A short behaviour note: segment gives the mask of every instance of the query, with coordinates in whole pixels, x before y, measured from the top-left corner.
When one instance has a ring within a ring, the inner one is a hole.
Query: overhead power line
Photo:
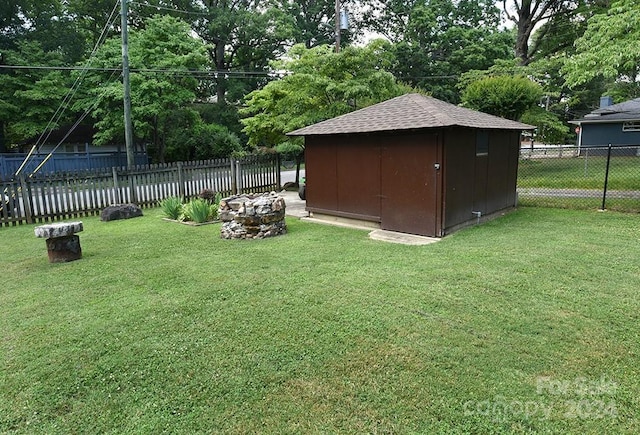
[[[271,76],[275,77],[288,75],[290,73],[284,72],[254,71],[220,70],[192,70],[176,69],[154,68],[130,68],[130,72],[141,72],[192,75],[207,75],[232,76],[236,75],[251,76]],[[93,67],[71,66],[50,66],[28,65],[0,65],[0,69],[31,70],[76,71],[74,70],[84,71],[82,70],[90,71],[107,72],[120,71],[122,66],[112,67]]]
[[[255,71],[233,70],[202,70],[180,69],[152,68],[130,68],[130,72],[147,73],[160,73],[185,76],[190,76],[196,78],[215,78],[219,77],[226,78],[251,78],[266,77],[281,78],[292,74],[291,72],[285,71]],[[46,66],[24,65],[0,65],[0,69],[6,69],[27,70],[31,69],[40,70],[61,70],[65,71],[82,70],[101,72],[106,72],[121,71],[121,66],[115,67],[88,67],[90,68],[71,66]],[[458,79],[458,75],[409,76],[408,76],[395,75],[399,79]]]
[[[129,5],[134,5],[151,8],[152,9],[160,10],[189,15],[204,16],[209,16],[213,15],[209,12],[189,11],[160,6],[142,3],[133,1],[129,1]]]

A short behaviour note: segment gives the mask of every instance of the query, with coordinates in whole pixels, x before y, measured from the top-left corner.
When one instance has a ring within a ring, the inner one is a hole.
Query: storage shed
[[[517,170],[521,132],[534,127],[461,107],[418,94],[408,94],[291,132],[290,136],[305,136],[306,208],[314,217],[365,221],[382,229],[426,236],[441,237],[459,228],[479,221],[515,206]]]

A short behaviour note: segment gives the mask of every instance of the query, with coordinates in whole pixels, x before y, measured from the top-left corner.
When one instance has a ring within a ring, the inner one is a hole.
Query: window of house
[[[640,131],[640,121],[631,121],[629,122],[624,122],[622,128],[623,132],[636,132]]]
[[[489,152],[489,135],[488,131],[478,131],[476,138],[476,156],[487,156]]]

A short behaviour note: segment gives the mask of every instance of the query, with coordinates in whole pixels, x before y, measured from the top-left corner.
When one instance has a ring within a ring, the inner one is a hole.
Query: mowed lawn
[[[497,220],[459,232],[431,246],[404,246],[369,240],[365,231],[331,227],[288,219],[289,235],[260,241],[228,241],[219,239],[219,224],[193,228],[161,220],[157,210],[147,210],[143,218],[105,223],[95,218],[83,218],[83,260],[65,264],[48,264],[44,240],[34,238],[33,225],[0,229],[0,433],[481,433],[640,433],[640,215],[524,208]]]
[[[607,160],[606,156],[588,156],[582,157],[547,158],[522,159],[519,161],[518,174],[518,187],[527,188],[582,189],[593,189],[602,190],[604,186]],[[640,191],[640,157],[632,156],[612,156],[610,163],[608,185],[608,189],[626,191]]]

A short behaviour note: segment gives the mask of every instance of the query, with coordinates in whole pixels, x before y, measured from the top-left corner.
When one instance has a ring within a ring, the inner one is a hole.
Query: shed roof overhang
[[[446,127],[465,127],[478,129],[509,130],[519,131],[536,129],[533,126],[457,106],[434,98],[416,94],[407,94],[359,110],[290,132],[288,136],[309,136],[346,134],[421,130]]]

